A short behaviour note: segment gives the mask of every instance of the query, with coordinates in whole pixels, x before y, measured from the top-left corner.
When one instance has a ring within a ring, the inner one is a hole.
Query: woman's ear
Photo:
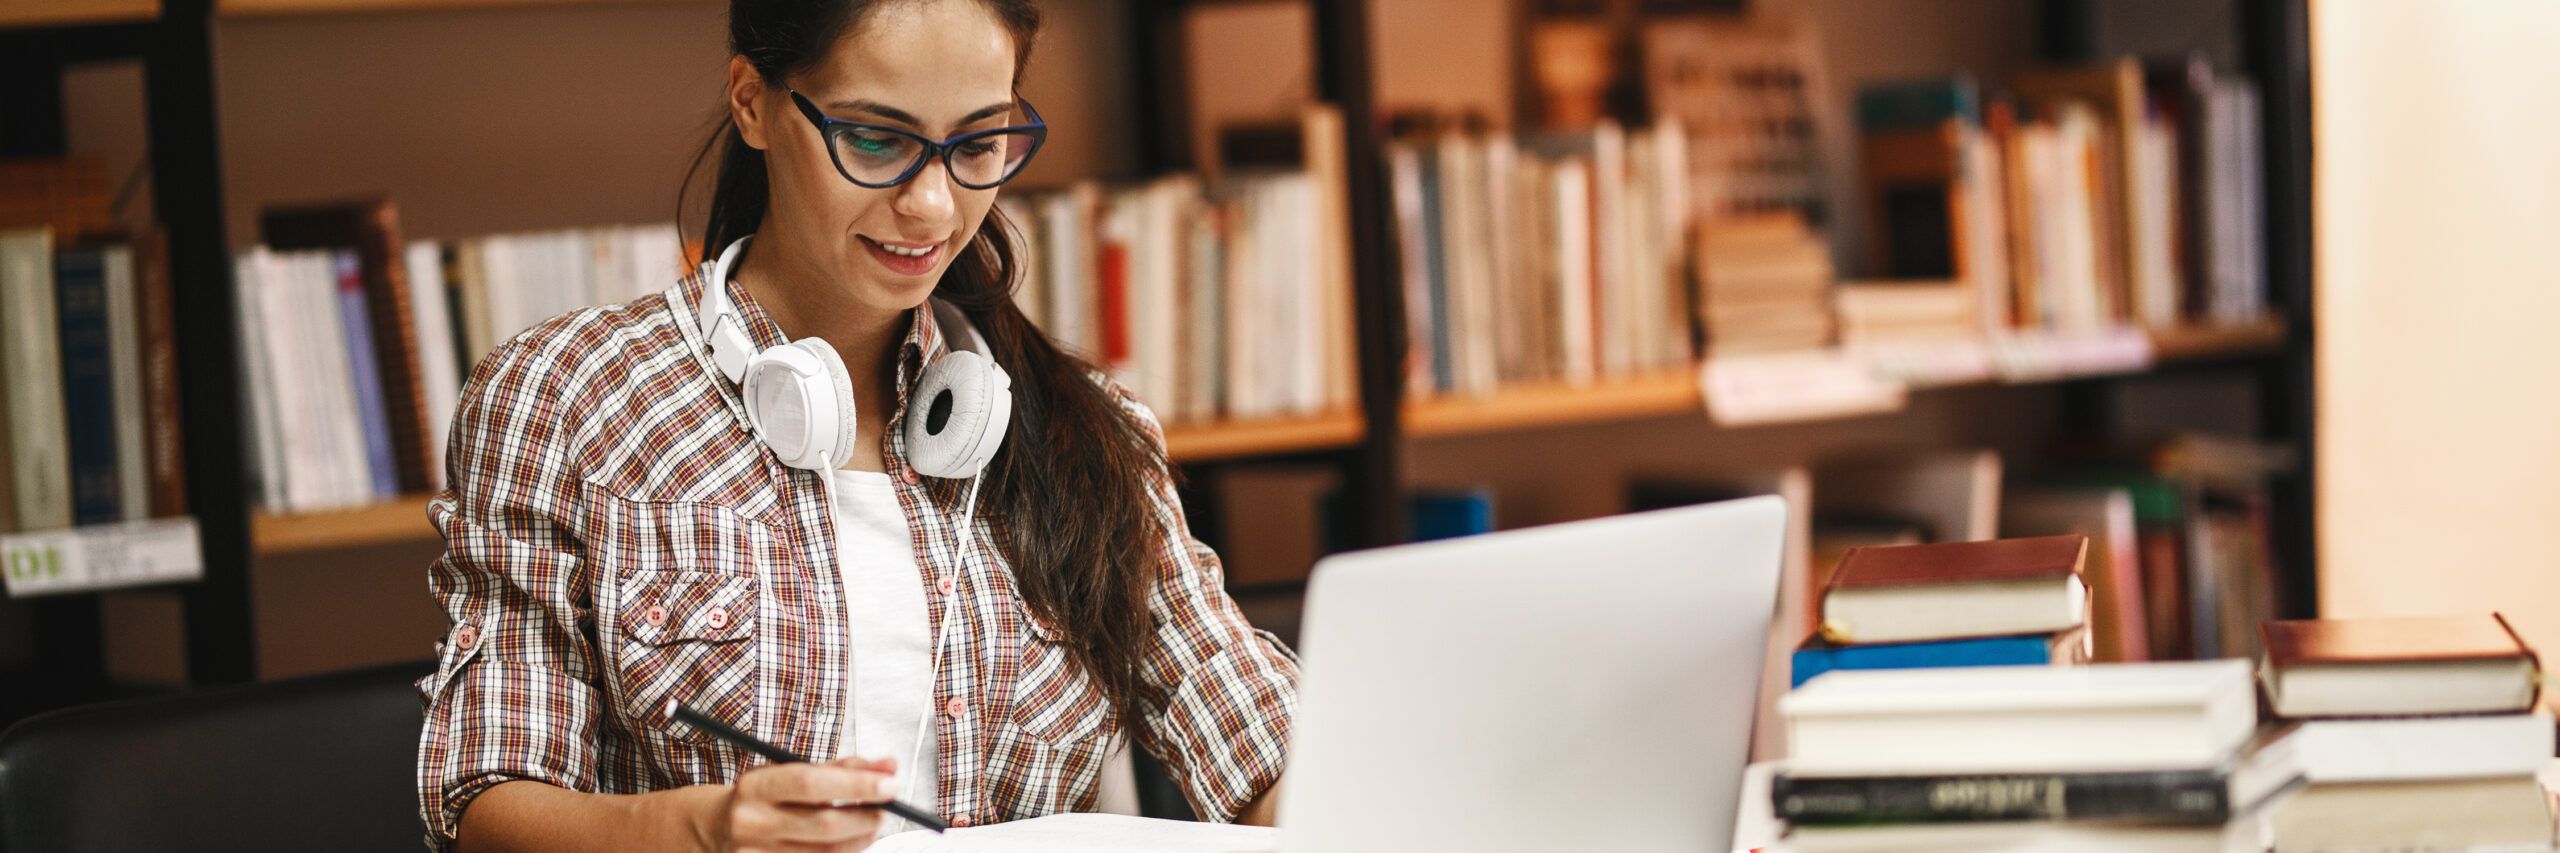
[[[742,56],[733,56],[728,64],[725,105],[744,142],[750,147],[761,151],[768,149],[766,120],[773,115],[764,109],[764,97],[769,91],[760,73]]]

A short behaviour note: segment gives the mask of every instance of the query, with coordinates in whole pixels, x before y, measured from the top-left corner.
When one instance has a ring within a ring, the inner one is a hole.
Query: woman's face
[[[762,141],[748,135],[748,141],[766,150],[773,192],[764,230],[784,230],[797,250],[792,263],[818,266],[794,272],[818,275],[845,288],[841,295],[866,308],[884,312],[908,310],[924,302],[949,264],[974,238],[996,198],[996,189],[973,190],[954,183],[944,162],[938,157],[903,184],[874,190],[850,182],[837,170],[820,133],[793,104],[783,88],[795,89],[831,118],[898,127],[934,139],[1019,123],[1012,94],[1016,48],[1009,32],[979,3],[968,0],[890,1],[871,11],[815,68],[758,94]]]

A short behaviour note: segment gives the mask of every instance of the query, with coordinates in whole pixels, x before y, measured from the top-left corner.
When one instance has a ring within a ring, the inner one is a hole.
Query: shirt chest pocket
[[[759,613],[771,539],[759,526],[712,507],[647,507],[649,532],[614,570],[613,610],[605,626],[614,639],[614,707],[640,731],[698,746],[716,743],[708,734],[672,720],[672,704],[678,702],[748,732],[759,731]]]
[[[671,702],[679,702],[743,729],[753,730],[755,710],[755,650],[757,582],[752,576],[705,572],[677,572],[625,578],[625,601],[616,623],[624,641],[616,664],[624,694],[619,705],[649,727],[701,745],[712,742],[707,735],[670,720]]]

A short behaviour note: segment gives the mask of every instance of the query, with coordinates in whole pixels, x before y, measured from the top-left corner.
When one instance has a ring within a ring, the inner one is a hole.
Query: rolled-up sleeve
[[[577,535],[578,483],[558,409],[561,391],[539,350],[518,340],[484,358],[461,396],[449,444],[447,489],[429,503],[429,518],[445,539],[446,551],[429,569],[430,588],[452,624],[438,645],[437,669],[418,684],[425,710],[418,765],[420,812],[430,850],[449,849],[470,800],[493,785],[512,780],[538,780],[574,790],[596,790],[596,736],[601,704],[587,629],[592,587]]]
[[[1156,510],[1168,537],[1161,550],[1162,574],[1150,598],[1150,613],[1157,630],[1141,673],[1160,700],[1147,708],[1144,740],[1167,767],[1202,820],[1229,822],[1276,781],[1285,767],[1300,672],[1295,654],[1273,634],[1252,627],[1225,589],[1222,566],[1215,552],[1192,536],[1171,476],[1159,478],[1155,495]],[[1161,442],[1162,430],[1152,413],[1123,390],[1123,403]]]

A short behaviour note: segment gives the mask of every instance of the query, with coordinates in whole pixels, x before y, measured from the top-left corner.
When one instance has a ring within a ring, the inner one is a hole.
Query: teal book
[[[2087,661],[2087,631],[2077,629],[2057,635],[2031,635],[1922,642],[1834,646],[1817,638],[1800,647],[1791,658],[1790,689],[1800,687],[1816,676],[1834,670],[1862,670],[2068,664]]]

